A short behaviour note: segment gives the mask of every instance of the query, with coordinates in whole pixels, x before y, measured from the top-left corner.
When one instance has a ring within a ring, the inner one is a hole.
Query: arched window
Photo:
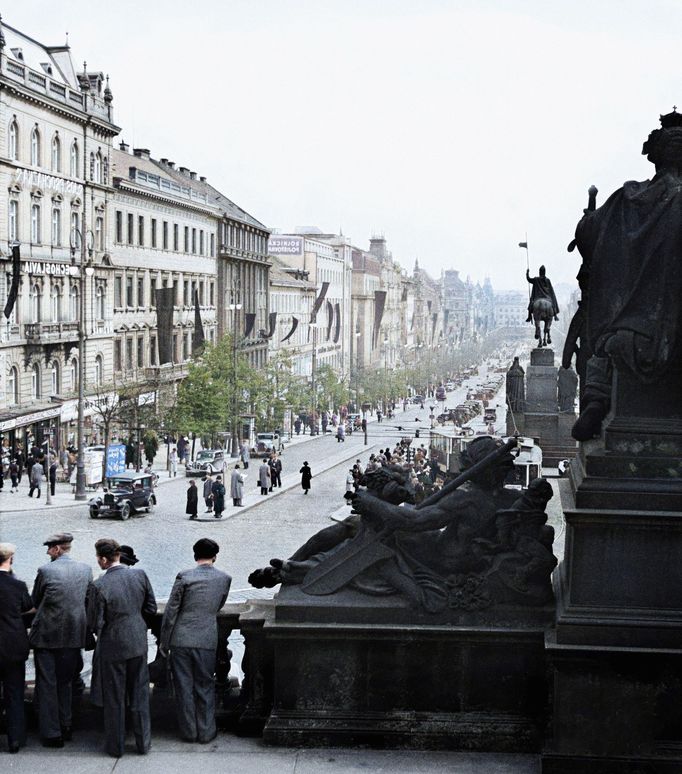
[[[61,208],[55,205],[52,210],[52,246],[61,246]]]
[[[18,202],[15,200],[9,200],[8,219],[8,239],[10,243],[18,240]]]
[[[30,163],[34,166],[41,166],[41,144],[40,133],[37,126],[32,129],[31,135],[30,148],[31,148],[30,157]]]
[[[59,137],[56,133],[52,139],[51,154],[51,171],[61,172],[61,145]]]
[[[99,387],[102,385],[103,369],[103,360],[101,355],[97,355],[95,359],[95,370],[94,375],[95,377],[94,382],[95,386]]]
[[[18,137],[18,125],[15,119],[13,119],[9,126],[8,137],[8,156],[10,160],[18,160],[18,146],[19,142]]]
[[[70,155],[70,177],[79,177],[79,153],[78,144],[76,140],[74,140],[71,146]]]
[[[96,320],[104,320],[105,312],[105,293],[103,285],[98,285],[96,291]]]
[[[78,361],[75,357],[71,359],[69,364],[70,380],[71,391],[75,393],[78,389]]]
[[[34,364],[31,371],[31,396],[33,400],[38,400],[41,396],[41,379],[40,368],[38,364]]]
[[[29,296],[30,302],[30,310],[31,322],[36,323],[41,321],[41,296],[39,284],[34,284],[31,288]]]
[[[9,405],[14,405],[18,404],[18,371],[16,367],[12,366],[8,374],[6,395],[7,401]]]
[[[78,321],[79,317],[79,293],[77,285],[72,285],[70,289],[69,298],[69,316],[72,321]]]
[[[31,244],[41,244],[41,208],[39,204],[35,203],[31,206]]]
[[[59,322],[61,318],[61,298],[60,289],[58,286],[54,286],[51,291],[50,303],[51,309],[51,318],[53,322]]]
[[[91,152],[89,158],[89,176],[91,181],[94,181],[95,167],[95,157],[93,152]]]
[[[108,184],[109,170],[109,164],[108,159],[105,155],[102,162],[102,181],[104,184]]]
[[[101,152],[98,151],[94,156],[93,181],[97,183],[102,183],[102,157]]]
[[[70,246],[79,251],[81,243],[80,224],[80,219],[78,211],[72,211],[70,219]]]
[[[59,365],[57,361],[53,361],[51,365],[51,395],[57,395],[60,393],[59,372]]]

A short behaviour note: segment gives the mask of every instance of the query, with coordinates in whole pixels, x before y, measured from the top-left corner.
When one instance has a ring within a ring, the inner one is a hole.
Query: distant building
[[[528,311],[528,296],[520,291],[506,291],[494,295],[495,315],[495,327],[519,327],[525,325]]]

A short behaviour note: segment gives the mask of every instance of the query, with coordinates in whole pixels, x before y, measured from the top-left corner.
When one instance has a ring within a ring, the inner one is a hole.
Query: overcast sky
[[[580,257],[565,251],[593,183],[599,188],[599,203],[626,180],[650,178],[653,168],[640,153],[643,140],[675,103],[682,107],[680,40],[682,4],[679,0],[533,0],[195,0],[120,0],[116,2],[23,0],[3,8],[3,20],[45,44],[62,44],[67,30],[74,61],[110,75],[120,139],[196,171],[266,225],[285,230],[309,224],[350,236],[354,244],[367,249],[370,235],[383,232],[396,260],[410,270],[416,257],[434,276],[451,267],[479,282],[489,275],[496,290],[525,286],[526,253],[516,246],[528,234],[532,274],[543,262],[552,281],[573,283]]]

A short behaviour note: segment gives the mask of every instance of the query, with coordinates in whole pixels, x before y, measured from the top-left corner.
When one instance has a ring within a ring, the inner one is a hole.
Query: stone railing
[[[78,322],[72,321],[70,322],[54,322],[50,323],[44,322],[26,324],[24,328],[25,339],[30,343],[61,340],[74,340],[78,335]]]

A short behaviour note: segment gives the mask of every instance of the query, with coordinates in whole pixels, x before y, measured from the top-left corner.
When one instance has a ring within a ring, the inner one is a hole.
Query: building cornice
[[[118,177],[114,177],[113,182],[113,188],[129,194],[137,195],[147,199],[158,201],[168,205],[177,207],[194,212],[216,219],[220,219],[220,214],[208,208],[186,201],[164,196],[163,194],[130,184],[126,178]]]

